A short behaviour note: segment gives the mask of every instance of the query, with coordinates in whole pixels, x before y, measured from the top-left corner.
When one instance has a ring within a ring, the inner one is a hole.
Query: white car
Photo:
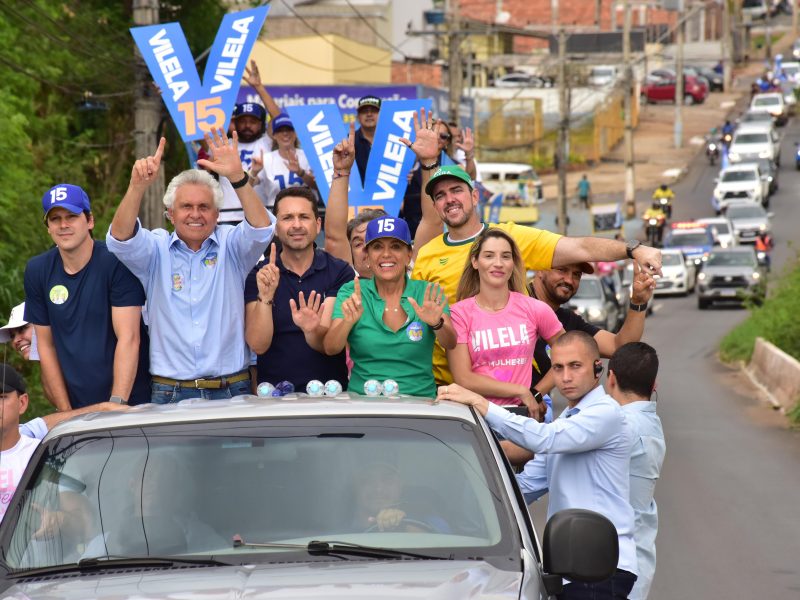
[[[737,163],[760,159],[772,160],[778,167],[780,163],[780,146],[781,138],[773,126],[768,123],[747,122],[740,125],[736,130],[728,152],[729,163]]]
[[[588,85],[595,87],[602,87],[613,83],[618,78],[618,70],[616,66],[608,65],[600,65],[591,68],[588,79]]]
[[[727,205],[733,202],[749,201],[756,204],[762,204],[767,200],[769,182],[762,175],[758,166],[752,163],[737,165],[732,165],[722,170],[716,181],[716,186],[713,193],[715,207],[718,213],[725,209]]]
[[[783,94],[779,92],[769,92],[765,93],[756,94],[751,101],[750,110],[758,112],[766,112],[770,113],[778,125],[782,125],[786,123],[788,119],[788,109],[785,102]]]
[[[683,252],[679,250],[666,248],[662,250],[662,277],[656,279],[656,288],[654,292],[655,295],[669,295],[673,294],[686,295],[694,291],[696,283],[696,267],[693,261],[687,262]]]
[[[800,62],[791,61],[782,63],[781,67],[781,71],[785,74],[788,80],[792,82],[797,83],[800,76]]]
[[[715,217],[698,219],[697,222],[707,225],[710,228],[716,244],[723,248],[728,248],[736,245],[736,239],[733,233],[731,222],[726,218],[721,216]]]

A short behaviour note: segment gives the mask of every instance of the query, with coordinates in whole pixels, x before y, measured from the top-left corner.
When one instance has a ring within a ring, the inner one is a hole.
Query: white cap
[[[24,313],[25,303],[23,302],[12,309],[8,322],[6,325],[0,328],[0,343],[5,343],[11,340],[10,330],[16,329],[28,324],[24,319]]]

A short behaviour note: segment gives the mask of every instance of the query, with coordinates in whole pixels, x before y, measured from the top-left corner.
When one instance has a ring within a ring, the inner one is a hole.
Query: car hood
[[[740,266],[710,266],[706,265],[703,270],[707,277],[716,276],[731,276],[744,275],[749,276],[756,270],[754,267]]]
[[[101,600],[159,600],[170,597],[186,600],[285,600],[301,598],[340,599],[404,599],[475,598],[510,599],[519,597],[523,573],[502,571],[483,561],[358,561],[200,568],[111,571],[86,575],[44,577],[21,582],[4,592],[3,597],[36,599],[83,600],[90,598]]]
[[[668,278],[683,277],[688,269],[684,266],[679,266],[675,265],[667,266],[662,265],[662,269],[663,277]]]
[[[760,186],[760,182],[756,181],[744,181],[742,182],[719,182],[717,185],[717,189],[720,191],[736,191],[751,190],[756,188]]]
[[[763,225],[768,225],[768,221],[763,218],[752,218],[750,219],[737,219],[731,222],[735,230],[736,229],[744,229],[757,228]]]

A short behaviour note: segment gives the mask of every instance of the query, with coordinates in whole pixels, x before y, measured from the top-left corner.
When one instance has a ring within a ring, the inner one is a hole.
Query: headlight
[[[597,308],[588,308],[588,320],[593,321],[599,321],[603,320],[604,316],[603,311]]]
[[[753,280],[758,280],[760,277],[760,273],[756,272],[753,272],[751,275]]]
[[[656,218],[650,218],[648,222],[649,224],[649,225],[653,226],[657,225],[658,221]]]
[[[706,280],[707,276],[706,273],[702,272],[697,275],[697,280],[702,281]]]
[[[759,152],[758,156],[760,157],[758,158],[769,158],[770,152],[769,150],[766,150]]]
[[[718,199],[721,199],[723,195],[723,193],[721,190],[717,189],[715,189],[713,193],[714,197]]]
[[[728,156],[729,160],[734,161],[739,161],[741,157],[738,153],[734,152],[729,152]]]
[[[767,230],[767,226],[766,224],[763,224],[759,225],[759,230],[761,231],[765,231]]]
[[[715,151],[716,149],[716,144],[712,143],[710,143],[709,146],[709,150],[711,151]]]

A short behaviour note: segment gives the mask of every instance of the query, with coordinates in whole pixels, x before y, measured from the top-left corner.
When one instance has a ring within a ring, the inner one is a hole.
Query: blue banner
[[[348,203],[353,208],[381,207],[393,216],[398,214],[408,183],[408,175],[415,161],[415,154],[398,140],[405,138],[414,141],[413,116],[421,108],[430,109],[430,101],[422,99],[383,102],[381,108],[370,156],[365,173],[365,184],[363,189],[357,167],[353,168],[350,173]],[[317,180],[317,184],[323,200],[327,205],[333,173],[332,151],[335,145],[346,137],[347,133],[342,116],[337,106],[332,104],[287,107],[298,137]]]
[[[175,124],[184,142],[202,138],[205,132],[217,128],[227,129],[246,63],[269,10],[269,5],[225,15],[223,19],[210,52],[201,85],[192,56],[180,24],[176,23],[161,24],[129,29],[156,84],[162,90],[162,97]]]

